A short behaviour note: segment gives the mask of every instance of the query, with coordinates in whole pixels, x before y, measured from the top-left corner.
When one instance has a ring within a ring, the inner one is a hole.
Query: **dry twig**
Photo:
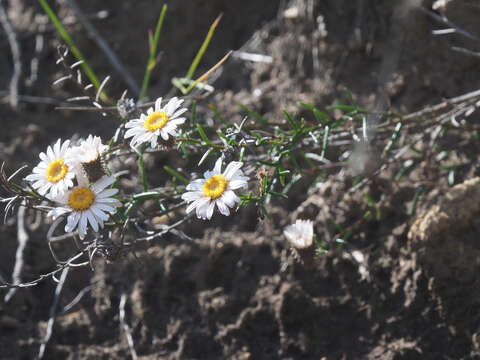
[[[13,67],[13,72],[12,77],[10,81],[10,103],[13,108],[17,108],[18,104],[18,85],[22,70],[21,57],[20,49],[14,29],[10,22],[6,11],[6,7],[5,0],[0,0],[0,21],[7,35],[10,47],[12,53]]]
[[[69,268],[65,267],[63,270],[55,290],[54,299],[52,305],[50,309],[50,316],[48,321],[46,333],[39,350],[37,359],[42,359],[44,355],[46,347],[51,337],[54,323],[55,322],[57,305],[66,279],[68,274]]]

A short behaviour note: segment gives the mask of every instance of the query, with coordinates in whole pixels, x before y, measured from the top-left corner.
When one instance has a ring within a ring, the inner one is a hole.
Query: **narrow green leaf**
[[[184,184],[187,185],[189,184],[189,180],[181,174],[175,170],[166,165],[165,164],[164,168],[167,172],[175,178],[177,179]]]
[[[195,122],[196,113],[196,109],[197,101],[195,100],[193,100],[190,114],[190,122],[191,126],[193,126]]]
[[[207,158],[212,152],[213,150],[213,148],[209,148],[204,154],[200,160],[198,164],[199,167]]]
[[[159,38],[162,28],[165,16],[167,10],[167,6],[168,5],[164,4],[161,11],[159,18],[157,22],[155,33],[152,40],[149,35],[150,48],[150,52],[148,61],[144,75],[144,79],[143,79],[141,91],[139,97],[140,102],[144,98],[147,92],[150,79],[151,73],[156,64],[155,61],[156,57]]]
[[[242,110],[246,112],[251,116],[255,118],[265,125],[269,125],[269,122],[258,113],[250,109],[242,104],[238,103],[237,102],[237,106],[239,106]]]
[[[200,136],[205,143],[210,145],[211,143],[211,142],[206,135],[205,131],[204,131],[202,126],[199,124],[196,125],[198,131],[200,135]]]
[[[329,126],[325,126],[323,139],[322,146],[321,157],[325,157],[326,150],[328,143],[329,133],[330,129]]]
[[[218,24],[222,17],[221,13],[215,20],[210,27],[205,39],[191,64],[186,76],[188,79],[192,79],[195,72],[197,68],[199,63],[204,55],[211,40],[213,36],[215,30],[218,25]]]
[[[311,104],[303,102],[299,102],[300,105],[309,110],[312,111],[316,119],[323,125],[327,125],[330,121],[330,117],[325,113],[319,110],[314,106]]]
[[[300,129],[298,125],[291,115],[285,110],[283,110],[284,115],[286,116],[287,120],[289,123],[292,129],[293,130],[298,131]]]

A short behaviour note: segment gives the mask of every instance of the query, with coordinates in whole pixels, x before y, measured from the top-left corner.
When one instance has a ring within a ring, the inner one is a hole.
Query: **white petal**
[[[166,139],[167,141],[169,137],[167,132],[162,128],[160,132],[161,137],[166,141]]]
[[[50,196],[51,194],[52,198],[55,198],[57,196],[58,192],[58,183],[56,183],[52,185],[50,189]]]
[[[33,181],[37,180],[42,179],[45,177],[40,174],[36,174],[34,173],[32,174],[31,174],[25,177],[25,179],[29,181]]]
[[[220,199],[228,206],[231,207],[235,206],[236,203],[240,202],[240,200],[235,194],[232,190],[227,190],[221,197]]]
[[[78,227],[79,231],[79,235],[82,240],[85,236],[87,231],[87,217],[84,211],[80,215],[79,225]]]
[[[47,155],[50,162],[55,160],[55,155],[51,147],[52,146],[48,146],[47,151]]]
[[[66,140],[61,147],[60,152],[61,155],[63,156],[63,155],[66,151],[68,148],[70,144],[70,140]]]
[[[92,190],[97,194],[103,190],[107,187],[114,183],[116,179],[114,176],[110,176],[104,175],[104,176],[92,185]]]
[[[152,107],[151,107],[147,110],[147,114],[149,115],[153,113],[154,111]]]
[[[55,155],[56,158],[60,157],[60,149],[61,139],[58,139],[56,143],[54,144],[53,151]]]
[[[61,207],[58,207],[53,209],[48,212],[48,216],[52,217],[53,219],[54,220],[58,218],[58,217],[67,213],[70,212],[70,209]]]
[[[172,120],[178,117],[184,113],[189,109],[186,108],[182,108],[176,111],[175,112],[171,117]]]
[[[243,165],[243,162],[237,162],[233,161],[229,163],[225,170],[223,174],[226,178],[230,180],[235,174]]]
[[[35,189],[37,189],[41,187],[46,184],[46,181],[43,179],[37,181],[31,186]]]
[[[132,128],[136,127],[141,123],[141,119],[133,119],[129,121],[125,124],[125,128]]]
[[[97,198],[96,201],[97,204],[108,204],[114,206],[120,206],[121,204],[118,199],[112,198],[106,197],[108,198],[100,198],[102,199]]]
[[[203,175],[205,179],[208,179],[214,175],[219,174],[219,173],[213,170],[214,171],[207,170],[209,171],[205,171]]]
[[[196,214],[198,218],[206,220],[207,219],[207,215],[210,203],[210,198],[203,198],[208,200],[201,203],[196,209]]]
[[[249,184],[246,181],[242,180],[231,180],[229,183],[228,188],[232,190],[244,187],[245,187]]]
[[[198,208],[203,206],[209,203],[210,202],[210,198],[206,197],[202,197],[194,201],[187,207],[186,212],[188,213],[192,211],[193,209],[197,208],[197,217],[198,215]]]
[[[78,223],[80,218],[81,213],[79,212],[73,212],[73,213],[69,215],[67,219],[67,223],[65,226],[65,232],[71,232],[74,230]]]
[[[39,189],[37,190],[40,195],[45,195],[50,187],[52,185],[49,183],[47,183]]]
[[[98,232],[99,228],[98,229],[98,224],[93,214],[90,210],[88,210],[84,212],[92,228],[95,232]]]
[[[169,122],[169,123],[162,128],[165,132],[170,133],[171,133],[171,131],[176,129],[177,126],[176,125]]]
[[[177,102],[177,97],[173,97],[173,98],[169,100],[169,101],[165,107],[164,112],[170,117],[178,107]]]
[[[151,142],[150,145],[152,149],[156,148],[157,146],[157,142],[158,136],[152,136]]]
[[[215,201],[211,201],[208,206],[207,213],[207,218],[210,220],[213,214],[214,209],[215,205]]]
[[[118,193],[119,190],[115,188],[111,189],[108,189],[104,190],[96,195],[98,199],[103,199],[109,197],[110,197]]]
[[[136,135],[144,133],[144,130],[140,128],[135,127],[126,131],[124,135],[124,138],[128,138]]]
[[[196,191],[190,191],[192,192],[187,192],[183,194],[182,194],[181,198],[186,201],[189,202],[194,201],[202,197],[202,192]]]
[[[41,174],[45,176],[46,169],[46,165],[45,167],[40,167],[40,165],[36,166],[32,171],[32,172],[37,174]]]
[[[142,134],[139,136],[138,137],[137,142],[141,143],[150,142],[151,136],[153,136],[154,135],[150,132],[145,132],[147,133]]]
[[[228,216],[230,215],[230,211],[228,207],[220,198],[215,201],[217,206],[219,210],[223,215]]]
[[[103,211],[114,212],[116,208],[101,204],[94,204],[96,205],[92,205],[90,209],[92,211],[96,217],[105,221],[108,220],[108,215]]]
[[[216,162],[214,167],[213,172],[217,173],[215,174],[220,174],[221,172],[222,160],[221,156]]]
[[[187,118],[183,117],[181,118],[173,119],[168,122],[176,126],[180,125],[184,123],[185,123],[186,119]]]
[[[102,202],[97,202],[93,205],[95,208],[100,210],[103,211],[111,213],[115,212],[115,207],[120,205],[116,204],[118,203],[107,202],[103,202],[103,200],[107,200],[102,198]],[[112,200],[116,200],[118,202],[118,200],[114,199]]]
[[[202,190],[205,183],[205,179],[196,179],[189,184],[187,185],[186,190],[200,191]]]
[[[161,109],[161,107],[162,97],[159,97],[155,102],[155,111],[160,111]]]

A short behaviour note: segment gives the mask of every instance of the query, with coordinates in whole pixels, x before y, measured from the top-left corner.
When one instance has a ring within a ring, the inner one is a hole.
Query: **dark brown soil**
[[[426,173],[420,166],[403,182],[393,184],[390,172],[371,182],[362,193],[348,192],[348,182],[334,175],[319,188],[307,191],[305,183],[287,199],[270,205],[271,219],[258,220],[254,209],[244,208],[232,219],[216,218],[209,227],[197,220],[182,229],[196,241],[189,242],[170,235],[137,251],[135,255],[110,263],[97,259],[94,272],[85,267],[69,273],[59,306],[60,310],[88,285],[93,285],[77,305],[58,315],[45,359],[123,359],[131,356],[119,319],[120,294],[127,293],[127,318],[140,359],[457,359],[480,358],[479,230],[480,184],[472,165],[479,162],[479,141],[462,143],[453,137],[443,145],[458,149],[459,157],[470,165],[456,177],[456,187],[450,188],[443,173]],[[272,119],[281,119],[283,109],[305,117],[296,102],[312,102],[320,108],[331,105],[347,86],[359,104],[373,110],[408,113],[476,89],[480,81],[478,58],[449,50],[454,45],[478,51],[478,43],[456,34],[432,36],[431,31],[443,27],[415,7],[421,5],[430,8],[433,1],[359,1],[341,0],[313,1],[313,16],[308,15],[308,1],[298,1],[299,16],[287,20],[283,15],[286,1],[171,1],[160,47],[164,49],[149,92],[153,98],[169,92],[171,76],[183,76],[209,25],[220,12],[225,13],[199,73],[218,61],[230,48],[273,56],[272,65],[231,59],[215,84],[218,91],[211,100],[230,121],[239,121],[244,115],[236,105],[237,101]],[[55,111],[53,105],[21,102],[18,110],[12,110],[4,98],[0,104],[0,160],[7,160],[9,170],[36,161],[37,154],[58,137],[71,137],[72,128],[80,137],[93,133],[109,137],[118,120],[96,114]],[[154,25],[162,4],[154,1],[101,1],[78,1],[87,15],[108,9],[106,20],[92,20],[136,79],[141,79],[147,59],[146,30]],[[8,304],[0,300],[0,359],[33,359],[36,355],[47,325],[55,284],[50,279],[34,287],[19,290]],[[21,94],[64,99],[77,94],[74,88],[48,86],[61,75],[55,64],[55,45],[61,43],[53,28],[47,27],[38,80],[32,84],[27,83],[37,28],[35,24],[42,10],[36,1],[10,0],[10,13],[20,39],[24,69]],[[331,221],[347,226],[356,224],[348,245],[323,255],[312,269],[293,261],[281,230],[297,218],[314,219],[316,233],[327,242],[335,232]],[[33,216],[27,216],[30,239],[25,256],[24,279],[50,271],[54,267],[45,240],[46,225],[35,226]],[[112,71],[93,41],[89,40],[81,26],[74,22],[69,28],[82,51],[102,77],[112,72],[111,96],[119,96],[125,87],[120,77]],[[480,38],[480,6],[473,0],[453,0],[447,9],[449,20]],[[1,226],[0,276],[9,280],[14,264],[16,245],[16,221],[14,217]],[[0,33],[0,90],[8,88],[11,60],[7,39]],[[364,191],[383,199],[381,220],[362,221],[365,210]],[[419,183],[427,187],[413,216],[407,215]],[[55,7],[63,21],[72,20],[72,12],[63,1]],[[322,14],[328,34],[323,37],[316,20]],[[199,115],[209,113],[205,104],[199,106]],[[311,57],[313,48],[318,49],[318,62]],[[478,113],[470,117],[478,123]]]

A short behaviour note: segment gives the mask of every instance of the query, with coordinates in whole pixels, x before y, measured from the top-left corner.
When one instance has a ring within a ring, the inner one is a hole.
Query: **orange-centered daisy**
[[[39,164],[34,168],[32,173],[26,177],[26,180],[33,182],[32,187],[37,190],[39,194],[52,198],[64,193],[71,187],[73,187],[73,180],[75,176],[75,166],[72,148],[69,147],[70,141],[66,140],[62,145],[60,138],[53,147],[48,146],[46,153],[40,153],[39,156],[41,160]]]
[[[203,219],[211,219],[215,206],[217,206],[220,212],[227,217],[230,213],[230,209],[240,202],[240,200],[233,190],[246,187],[248,178],[244,176],[240,169],[244,163],[240,162],[233,162],[229,163],[223,173],[221,172],[222,162],[221,158],[217,160],[213,171],[206,171],[203,179],[198,179],[191,182],[186,188],[187,192],[182,195],[182,199],[192,203],[187,207],[186,212],[188,213],[196,209],[197,217]]]
[[[84,239],[88,230],[88,224],[96,232],[105,225],[103,223],[109,219],[109,214],[115,213],[117,207],[121,206],[120,201],[113,197],[119,189],[109,188],[115,181],[115,177],[104,176],[90,185],[85,177],[81,176],[77,178],[79,185],[68,192],[54,199],[60,204],[48,213],[55,219],[60,216],[68,214],[65,229],[66,232],[71,232],[77,229],[81,239]]]
[[[207,180],[203,186],[203,195],[210,198],[215,199],[219,197],[224,193],[228,186],[229,181],[222,175],[218,174],[219,175],[214,175]]]
[[[153,132],[164,127],[167,122],[168,122],[169,118],[167,114],[163,111],[157,111],[159,112],[154,112],[149,115],[144,122],[144,126],[148,131]]]
[[[63,159],[55,159],[54,161],[50,162],[46,171],[46,179],[52,183],[56,183],[64,178],[67,173],[69,167],[65,164]]]
[[[155,108],[152,107],[147,110],[147,114],[141,114],[140,118],[131,120],[124,125],[127,129],[124,136],[126,138],[132,138],[130,145],[133,147],[146,143],[150,143],[151,148],[156,148],[160,137],[165,141],[169,140],[169,137],[177,137],[177,127],[185,122],[186,118],[181,116],[188,109],[180,107],[184,101],[175,97],[168,101],[166,105],[162,107],[162,98],[158,98],[155,103]]]
[[[72,190],[68,198],[68,205],[72,210],[77,211],[83,211],[89,209],[95,200],[95,195],[93,191],[88,188],[84,187],[79,187]]]

